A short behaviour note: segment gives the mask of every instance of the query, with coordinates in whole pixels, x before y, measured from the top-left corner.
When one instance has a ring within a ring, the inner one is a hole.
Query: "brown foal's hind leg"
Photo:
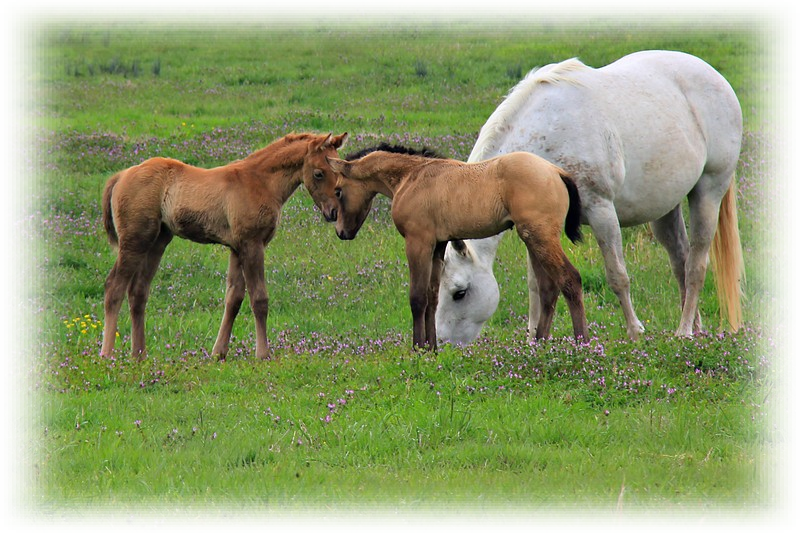
[[[236,252],[231,249],[227,276],[225,302],[225,309],[219,331],[211,354],[218,356],[219,360],[224,360],[228,352],[230,339],[233,325],[245,296],[245,281],[240,260]]]
[[[255,321],[256,337],[256,356],[260,359],[268,359],[271,353],[266,332],[266,323],[268,315],[268,295],[266,290],[264,268],[264,246],[257,243],[249,243],[239,249],[239,258]]]
[[[165,249],[172,239],[172,235],[166,227],[162,227],[162,230],[152,247],[148,251],[142,263],[138,272],[134,275],[128,288],[128,297],[131,315],[131,324],[132,354],[140,359],[144,359],[146,351],[145,340],[145,311],[152,281],[157,271]]]
[[[119,313],[124,297],[129,285],[144,261],[145,255],[140,253],[129,253],[121,248],[114,265],[106,278],[104,296],[104,328],[103,343],[100,356],[111,357],[116,338]]]

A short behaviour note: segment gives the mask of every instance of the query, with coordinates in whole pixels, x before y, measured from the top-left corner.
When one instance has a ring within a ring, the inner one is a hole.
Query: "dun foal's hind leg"
[[[586,319],[582,293],[581,278],[577,270],[568,260],[561,246],[559,234],[549,235],[542,235],[537,232],[536,225],[520,224],[517,227],[520,236],[525,243],[534,269],[539,280],[540,301],[542,309],[536,336],[540,338],[548,334],[554,313],[557,296],[551,295],[554,291],[547,282],[547,278],[565,297],[571,316],[575,338],[588,338],[588,327]],[[547,331],[540,332],[539,328],[546,328]],[[540,275],[539,269],[543,271]]]
[[[550,332],[555,314],[556,303],[559,293],[559,287],[556,283],[547,273],[538,261],[529,252],[527,261],[529,269],[529,283],[532,278],[537,286],[535,294],[537,300],[535,305],[537,312],[536,321],[532,323],[529,317],[529,331],[528,336],[529,340],[547,338],[550,336]],[[529,301],[529,307],[534,307],[533,303]],[[533,295],[529,293],[529,298]]]
[[[539,318],[541,314],[541,308],[539,286],[539,282],[535,271],[531,262],[530,254],[526,254],[527,272],[528,275],[527,280],[529,299],[528,328],[528,340],[530,341],[537,337],[538,326]]]
[[[230,339],[234,322],[245,296],[245,280],[240,260],[236,252],[231,250],[227,275],[225,302],[225,308],[221,325],[212,351],[212,355],[216,355],[220,360],[224,360],[228,352]]]
[[[154,244],[146,254],[137,273],[133,277],[128,287],[128,297],[131,315],[131,327],[132,351],[133,355],[141,359],[145,357],[145,311],[152,281],[158,268],[165,249],[172,239],[172,234],[162,226],[162,230]]]
[[[260,359],[269,359],[271,351],[269,345],[266,330],[266,323],[268,315],[268,295],[266,290],[264,268],[264,246],[256,243],[248,243],[240,248],[238,252],[247,291],[249,295],[251,307],[255,319],[256,341],[256,356]]]
[[[636,315],[630,296],[630,282],[624,262],[621,231],[618,219],[613,204],[605,199],[594,203],[586,202],[585,213],[603,255],[607,280],[619,300],[627,325],[627,331],[629,338],[636,340],[645,329]]]
[[[689,243],[681,207],[679,204],[675,209],[660,219],[650,222],[655,237],[668,253],[672,270],[679,286],[681,301],[681,311],[685,305],[686,297],[686,264],[689,252]],[[694,330],[698,331],[703,329],[699,310],[695,313]]]

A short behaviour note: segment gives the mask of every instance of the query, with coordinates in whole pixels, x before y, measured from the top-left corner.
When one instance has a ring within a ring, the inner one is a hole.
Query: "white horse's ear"
[[[466,257],[468,253],[467,247],[464,241],[460,239],[449,241],[454,251],[460,255]]]
[[[485,264],[490,266],[493,264],[499,243],[500,239],[504,236],[506,232],[502,232],[494,236],[483,239],[474,239],[465,244],[472,252],[475,258]]]

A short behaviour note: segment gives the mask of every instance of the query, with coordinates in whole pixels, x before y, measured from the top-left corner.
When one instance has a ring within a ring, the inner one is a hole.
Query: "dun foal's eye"
[[[462,289],[453,293],[452,297],[454,301],[458,301],[463,299],[466,295],[467,291],[467,289]]]
[[[335,190],[335,195],[337,199],[341,199],[342,195],[342,189],[337,187]]]
[[[322,180],[324,177],[324,172],[320,169],[315,169],[313,173],[314,178],[317,180]]]

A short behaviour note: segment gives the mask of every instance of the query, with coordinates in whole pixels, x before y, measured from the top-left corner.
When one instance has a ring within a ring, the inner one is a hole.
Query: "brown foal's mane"
[[[291,168],[302,166],[307,149],[307,143],[314,140],[320,136],[308,133],[295,134],[291,133],[282,138],[277,140],[263,148],[252,153],[245,157],[242,161],[250,163],[268,164],[268,169],[273,172],[280,169]]]

